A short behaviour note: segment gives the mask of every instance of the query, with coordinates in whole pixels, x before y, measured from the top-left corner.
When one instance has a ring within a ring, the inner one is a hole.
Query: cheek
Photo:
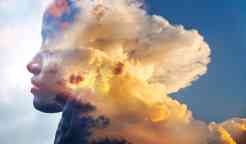
[[[68,86],[72,86],[72,88],[78,85],[84,80],[83,74],[85,70],[89,67],[87,61],[81,58],[81,57],[78,53],[70,52],[66,51],[66,53],[58,53],[51,55],[50,55],[44,59],[43,63],[42,71],[39,76],[40,82],[41,80],[43,84],[46,88],[59,93],[65,91],[72,89]]]
[[[49,65],[45,67],[44,66],[44,71],[40,74],[40,78],[42,82],[45,86],[51,87],[55,86],[63,80],[63,74],[62,76],[63,71],[61,67],[58,67],[58,66],[54,64],[51,64]]]

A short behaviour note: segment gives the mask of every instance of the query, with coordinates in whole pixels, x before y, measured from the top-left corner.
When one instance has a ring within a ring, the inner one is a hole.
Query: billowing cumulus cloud
[[[97,111],[91,114],[93,116],[104,115],[110,118],[111,123],[107,128],[94,131],[92,139],[98,139],[106,136],[125,138],[133,144],[178,144],[182,143],[189,144],[245,144],[246,123],[245,119],[232,119],[219,124],[213,123],[207,124],[192,117],[192,113],[187,106],[174,99],[168,95],[188,86],[206,72],[210,59],[210,50],[207,43],[197,30],[189,30],[180,25],[172,25],[164,17],[149,14],[141,8],[142,4],[134,0],[99,0],[95,1],[84,0],[78,3],[81,9],[81,13],[73,27],[63,35],[52,42],[44,41],[41,52],[45,57],[43,67],[44,72],[37,78],[43,80],[43,84],[52,90],[65,93],[72,99],[76,99],[82,103],[89,102],[97,107]],[[1,143],[46,143],[47,137],[51,140],[54,133],[56,119],[45,117],[31,111],[31,98],[22,99],[18,95],[26,95],[27,86],[22,85],[28,77],[22,77],[25,73],[19,71],[32,54],[27,54],[30,50],[30,45],[35,46],[41,42],[40,38],[35,37],[32,29],[28,26],[20,25],[16,27],[5,27],[0,30],[1,36],[5,38],[0,44],[0,48],[7,51],[5,57],[1,57],[3,70],[1,70],[1,76],[7,84],[1,88],[0,113],[6,117],[1,120],[1,129],[0,136],[12,135],[16,141],[7,137],[0,140]],[[45,127],[53,129],[48,133]],[[30,107],[26,105],[26,101],[30,102]],[[24,34],[29,37],[23,40]],[[32,44],[28,38],[32,38]],[[18,92],[12,92],[13,88]],[[35,133],[38,128],[39,134]],[[17,60],[19,65],[15,66]],[[16,97],[11,100],[11,96]],[[28,115],[25,110],[29,110]]]
[[[54,91],[65,94],[68,98],[75,99],[82,103],[90,103],[96,106],[97,110],[91,115],[96,116],[104,115],[110,118],[111,123],[107,128],[100,130],[95,130],[92,139],[99,139],[105,137],[114,137],[125,138],[133,144],[178,144],[182,143],[193,144],[240,144],[245,142],[245,120],[241,119],[234,119],[221,124],[217,124],[213,123],[208,125],[201,121],[196,120],[192,117],[192,113],[187,106],[172,98],[168,95],[188,86],[202,75],[206,73],[208,65],[210,61],[210,50],[208,45],[204,39],[197,30],[188,30],[180,25],[172,25],[163,17],[154,15],[150,15],[143,9],[138,1],[130,0],[99,0],[97,1],[85,0],[78,3],[82,13],[78,16],[76,23],[70,29],[65,31],[64,35],[60,35],[53,41],[49,40],[44,42],[41,53],[45,57],[42,67],[44,71],[36,80],[43,81],[42,86]],[[49,83],[45,82],[49,79]]]

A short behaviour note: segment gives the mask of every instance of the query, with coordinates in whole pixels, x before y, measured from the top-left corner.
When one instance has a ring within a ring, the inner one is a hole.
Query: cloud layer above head
[[[103,4],[97,6],[95,1],[86,0],[86,1],[80,2],[81,12],[77,21],[72,31],[68,32],[66,39],[59,45],[62,45],[68,41],[75,47],[91,47],[102,51],[108,55],[134,62],[149,66],[148,73],[144,76],[149,83],[162,83],[166,88],[167,93],[172,93],[177,91],[190,85],[192,81],[197,79],[201,75],[205,74],[207,70],[207,65],[210,61],[210,50],[207,44],[197,30],[186,30],[182,25],[172,25],[165,19],[159,16],[150,16],[142,9],[137,6],[139,6],[138,1],[134,1],[121,0],[116,2],[108,0],[100,2]],[[79,43],[75,43],[77,39]]]

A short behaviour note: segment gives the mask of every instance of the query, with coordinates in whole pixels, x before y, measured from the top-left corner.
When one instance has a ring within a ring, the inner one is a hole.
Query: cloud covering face
[[[129,5],[123,0],[105,0],[99,5],[88,0],[84,0],[81,6],[83,11],[74,27],[65,36],[59,45],[46,45],[42,49],[56,53],[45,61],[47,65],[58,64],[62,74],[56,78],[61,81],[71,79],[71,70],[76,74],[85,73],[85,82],[78,87],[68,87],[79,91],[75,94],[84,95],[84,87],[92,89],[98,95],[82,99],[96,104],[101,111],[95,114],[104,113],[112,119],[112,125],[105,132],[97,131],[96,139],[105,135],[124,137],[138,144],[152,143],[169,144],[183,143],[196,144],[232,144],[236,143],[245,144],[245,120],[236,119],[227,121],[221,124],[212,124],[208,126],[203,122],[195,120],[186,106],[168,96],[168,94],[175,92],[190,85],[193,80],[206,73],[210,52],[208,45],[196,30],[187,30],[181,26],[172,25],[164,18],[157,16],[151,16],[134,4]],[[2,62],[1,79],[6,82],[0,91],[1,100],[0,113],[5,116],[1,120],[0,143],[10,144],[17,143],[33,143],[38,144],[51,143],[57,123],[57,118],[40,114],[33,111],[31,98],[24,97],[28,93],[26,84],[28,79],[24,71],[25,64],[35,52],[34,47],[38,48],[41,41],[38,35],[40,26],[35,18],[28,24],[24,23],[8,27],[1,27],[1,36],[5,40],[0,42],[0,47],[4,52],[4,56],[0,58]],[[95,80],[95,75],[97,66],[101,71],[102,77]],[[119,94],[120,87],[123,83],[125,87]],[[115,86],[114,89],[109,90],[109,86]],[[90,83],[86,80],[93,81],[96,83]],[[37,15],[41,16],[41,9]],[[126,111],[126,107],[133,108]],[[123,123],[125,127],[118,127]],[[131,95],[126,97],[126,92]],[[110,96],[106,100],[104,96]],[[5,136],[11,134],[11,138]],[[38,128],[39,134],[35,133]],[[117,99],[116,94],[121,97]],[[146,113],[149,109],[151,113]],[[11,7],[14,5],[6,4]],[[26,39],[22,40],[25,35]],[[137,89],[139,93],[135,93]]]
[[[86,0],[77,4],[81,7],[81,12],[75,24],[61,36],[52,42],[48,42],[43,45],[42,50],[53,54],[44,61],[46,68],[55,65],[59,72],[48,87],[53,90],[67,93],[70,98],[78,100],[82,103],[89,102],[97,107],[97,111],[91,115],[98,116],[102,114],[110,118],[111,122],[108,128],[101,130],[96,130],[92,138],[97,139],[104,137],[123,137],[135,144],[147,144],[151,143],[162,144],[176,144],[180,143],[199,144],[231,144],[243,142],[242,137],[246,131],[240,129],[245,126],[244,120],[232,120],[238,127],[232,126],[235,131],[240,131],[240,134],[235,134],[222,124],[212,124],[208,126],[206,123],[194,119],[190,110],[188,110],[187,106],[173,99],[168,95],[190,85],[192,81],[197,79],[207,71],[207,66],[210,61],[210,50],[208,45],[198,31],[194,30],[188,30],[183,27],[170,24],[166,19],[159,16],[155,16],[148,15],[146,11],[140,8],[137,1],[120,0],[116,1],[111,0],[95,1]]]
[[[123,60],[133,61],[149,67],[148,74],[144,76],[149,83],[161,83],[166,87],[167,93],[173,93],[191,84],[191,82],[207,72],[207,65],[210,61],[210,50],[203,38],[196,30],[186,30],[181,26],[172,25],[165,19],[161,17],[148,15],[144,10],[134,7],[136,2],[131,1],[131,6],[127,6],[126,1],[112,2],[114,1],[104,1],[101,6],[95,7],[95,2],[91,1],[84,1],[81,5],[81,14],[79,20],[73,30],[67,33],[65,37],[59,42],[60,44],[51,47],[51,49],[76,48],[91,48],[100,50],[113,57]]]

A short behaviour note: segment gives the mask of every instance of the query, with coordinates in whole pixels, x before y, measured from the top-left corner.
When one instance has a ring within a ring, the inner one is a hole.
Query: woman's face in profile
[[[36,54],[27,66],[28,71],[34,75],[31,79],[31,82],[33,86],[31,89],[31,93],[34,95],[34,99],[33,103],[35,108],[43,112],[51,113],[58,112],[62,111],[63,106],[67,99],[66,98],[64,82],[63,76],[65,71],[71,67],[81,64],[81,58],[85,57],[88,53],[83,50],[69,49],[60,51],[58,50],[54,51],[49,49],[45,49],[42,47],[40,51]]]
[[[56,75],[57,68],[53,66],[49,66],[49,68],[46,66],[44,66],[44,61],[45,57],[50,57],[51,55],[52,54],[47,51],[39,51],[33,58],[27,66],[28,71],[33,74],[33,76],[31,80],[31,82],[33,86],[31,89],[31,93],[35,96],[34,97],[33,103],[35,108],[40,111],[49,113],[58,112],[62,111],[62,106],[56,99],[58,94],[51,91],[44,85],[45,81],[49,81],[49,77],[50,78]]]

